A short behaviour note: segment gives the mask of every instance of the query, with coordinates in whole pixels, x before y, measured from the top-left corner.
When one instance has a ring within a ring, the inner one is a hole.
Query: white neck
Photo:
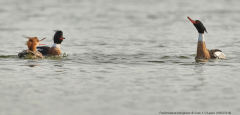
[[[60,44],[57,44],[55,43],[51,46],[54,47],[61,49],[60,48]]]
[[[204,35],[203,33],[199,33],[198,41],[205,42]]]

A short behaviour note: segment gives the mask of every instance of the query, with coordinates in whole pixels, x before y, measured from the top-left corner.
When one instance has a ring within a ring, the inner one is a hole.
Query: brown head
[[[40,41],[44,40],[45,38],[41,40],[40,40],[36,37],[25,37],[29,39],[26,43],[26,45],[27,45],[29,50],[33,51],[37,51],[36,48],[38,45],[43,45],[45,44],[40,44]]]

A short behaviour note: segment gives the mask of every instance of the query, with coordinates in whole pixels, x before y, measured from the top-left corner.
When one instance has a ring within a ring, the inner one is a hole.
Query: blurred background
[[[203,0],[199,1],[185,0],[20,0],[0,0],[0,42],[1,46],[0,53],[0,115],[74,115],[78,114],[91,115],[95,114],[102,115],[158,115],[160,111],[167,111],[172,112],[176,111],[189,112],[195,111],[204,112],[230,111],[233,114],[240,113],[240,107],[238,102],[240,101],[240,85],[239,70],[240,62],[239,58],[240,34],[240,13],[239,0]],[[28,40],[22,36],[46,38],[42,43],[50,47],[53,43],[52,38],[56,29],[62,30],[65,38],[60,47],[68,56],[61,59],[49,58],[41,60],[37,59],[18,59],[17,54],[23,50],[27,49],[25,42]],[[209,32],[205,34],[206,46],[210,49],[220,49],[225,53],[227,58],[222,60],[210,60],[207,62],[195,62],[198,34],[198,32],[192,24],[187,18],[187,16],[201,21]]]

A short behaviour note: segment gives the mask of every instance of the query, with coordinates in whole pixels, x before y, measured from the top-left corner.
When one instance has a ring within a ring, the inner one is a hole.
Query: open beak
[[[47,38],[44,38],[39,41],[42,41]]]
[[[40,42],[44,40],[45,39],[47,38],[44,38],[40,40]],[[47,45],[45,44],[40,44],[39,42],[39,45]]]
[[[195,20],[193,20],[189,17],[186,17],[194,24],[196,24]]]
[[[66,39],[62,37],[58,39],[62,40],[64,39]]]

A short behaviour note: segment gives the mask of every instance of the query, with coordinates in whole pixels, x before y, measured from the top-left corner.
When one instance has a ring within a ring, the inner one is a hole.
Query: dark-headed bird
[[[43,46],[39,46],[38,45],[37,50],[43,54],[43,55],[52,56],[58,56],[62,54],[61,51],[60,46],[63,40],[64,39],[65,39],[63,36],[63,32],[59,30],[54,30],[55,32],[53,39],[54,43],[52,46],[53,47]]]
[[[198,39],[197,52],[197,56],[194,58],[199,59],[205,59],[216,58],[223,59],[225,58],[225,54],[224,53],[223,54],[221,50],[217,49],[208,50],[206,47],[204,36],[204,32],[207,32],[206,28],[204,26],[201,21],[197,20],[193,20],[189,17],[187,17],[193,24],[196,28],[199,34]]]

